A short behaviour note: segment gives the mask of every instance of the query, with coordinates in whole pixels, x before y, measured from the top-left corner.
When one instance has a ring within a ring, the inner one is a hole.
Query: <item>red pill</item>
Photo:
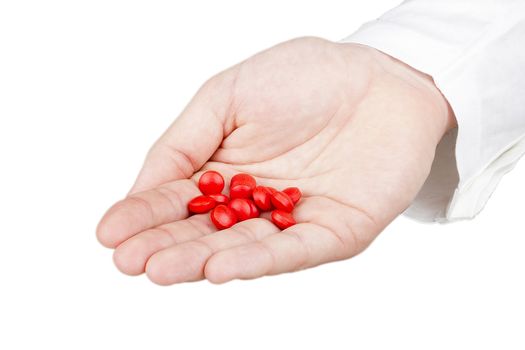
[[[207,196],[210,197],[214,199],[217,203],[218,204],[228,204],[229,200],[229,199],[226,195],[222,194],[218,193],[220,194],[211,194]]]
[[[248,200],[250,205],[251,210],[250,217],[251,218],[255,218],[259,217],[260,213],[260,212],[256,205],[255,205],[254,201],[250,200]]]
[[[234,198],[236,199],[232,199],[229,203],[228,206],[233,212],[239,221],[243,221],[251,218],[252,216],[252,208],[250,204],[251,201],[247,199],[243,198]]]
[[[271,192],[268,187],[261,186],[257,186],[253,191],[252,196],[253,200],[258,208],[264,211],[267,211],[272,209],[271,197]]]
[[[272,203],[275,208],[281,210],[288,212],[292,211],[294,207],[294,204],[291,198],[287,194],[283,192],[278,191],[272,195],[271,200]]]
[[[215,171],[205,171],[201,176],[199,180],[198,186],[202,193],[207,195],[212,194],[220,194],[224,187],[224,179],[221,174]]]
[[[246,199],[251,197],[253,192],[254,188],[247,185],[239,184],[230,187],[230,198],[233,199],[238,198],[242,198]]]
[[[228,228],[232,226],[237,222],[237,218],[232,210],[225,205],[221,204],[214,208],[210,214],[211,220],[216,227],[216,228],[220,230]]]
[[[270,192],[272,195],[276,193],[277,192],[278,192],[275,188],[271,187],[266,187]]]
[[[256,184],[256,181],[254,177],[248,174],[242,173],[240,173],[233,176],[230,181],[230,187],[237,185],[246,185],[250,187],[255,188]]]
[[[242,173],[234,175],[230,182],[230,199],[239,198],[250,198],[252,194],[253,190],[256,186],[256,182],[254,178],[250,175]]]
[[[217,203],[214,199],[204,195],[200,195],[192,199],[188,204],[188,210],[193,213],[205,213],[209,211],[215,207]]]
[[[295,205],[300,199],[302,195],[302,193],[299,188],[295,187],[291,187],[284,189],[282,192],[286,193],[292,200]]]
[[[271,218],[273,223],[278,227],[283,230],[287,228],[296,224],[296,222],[291,213],[280,210],[274,210],[271,214]]]

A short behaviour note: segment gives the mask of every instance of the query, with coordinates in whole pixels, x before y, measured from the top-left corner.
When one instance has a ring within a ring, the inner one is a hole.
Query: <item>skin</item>
[[[384,228],[410,205],[429,174],[437,144],[445,133],[455,126],[455,119],[447,102],[428,76],[374,49],[362,45],[335,43],[316,38],[300,38],[277,45],[250,58],[215,76],[205,83],[182,113],[152,147],[135,184],[127,197],[111,207],[99,223],[96,236],[104,246],[114,249],[114,263],[124,273],[135,276],[145,272],[153,282],[163,285],[207,279],[215,284],[237,279],[248,279],[298,270],[352,257],[364,250]],[[282,231],[264,217],[238,223],[229,229],[217,231],[206,214],[189,216],[186,206],[189,200],[199,194],[197,183],[200,174],[209,168],[221,172],[227,181],[236,173],[245,172],[254,175],[259,184],[280,189],[297,185],[305,194],[293,211],[298,224]]]

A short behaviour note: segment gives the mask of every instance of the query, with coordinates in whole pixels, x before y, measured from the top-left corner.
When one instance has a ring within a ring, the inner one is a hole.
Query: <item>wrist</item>
[[[349,43],[344,43],[343,45],[351,51],[350,56],[352,60],[359,59],[365,64],[371,68],[372,79],[380,79],[386,76],[394,77],[399,81],[409,85],[417,90],[418,94],[423,96],[428,105],[428,114],[422,117],[428,118],[429,124],[433,126],[438,141],[450,130],[457,127],[457,121],[449,103],[434,82],[433,78],[429,75],[418,70],[391,56],[371,47],[359,44]]]
[[[435,119],[438,133],[442,136],[450,130],[457,127],[457,122],[454,114],[447,100],[436,85],[432,77],[391,56],[373,48],[369,48],[373,51],[371,53],[381,69],[389,73],[397,76],[409,84],[415,87],[426,96],[429,102],[430,106],[437,113],[431,113],[431,117]]]

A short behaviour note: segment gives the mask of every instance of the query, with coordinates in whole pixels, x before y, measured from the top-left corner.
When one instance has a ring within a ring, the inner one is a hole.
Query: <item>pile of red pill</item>
[[[248,174],[240,173],[232,177],[230,183],[230,197],[222,194],[225,184],[224,179],[221,174],[215,171],[207,171],[200,177],[198,186],[202,194],[192,199],[188,204],[188,209],[191,213],[198,214],[206,213],[211,211],[210,216],[211,220],[218,229],[229,228],[238,222],[253,218],[259,217],[262,211],[271,211],[272,222],[282,230],[296,224],[291,212],[302,195],[298,187],[292,187],[279,191],[271,187],[257,186],[254,178]]]

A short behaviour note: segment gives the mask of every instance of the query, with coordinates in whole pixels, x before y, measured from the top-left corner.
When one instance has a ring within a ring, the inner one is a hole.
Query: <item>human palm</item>
[[[223,282],[236,278],[244,279],[297,270],[351,257],[362,251],[386,226],[410,204],[428,175],[437,143],[453,123],[450,110],[429,77],[373,49],[353,44],[337,44],[319,39],[304,38],[290,41],[258,54],[210,79],[200,90],[182,114],[151,149],[136,183],[127,198],[117,203],[106,213],[97,230],[98,238],[104,245],[115,249],[114,260],[120,271],[133,275],[145,272],[156,283],[169,284],[206,278],[213,282]],[[218,232],[206,214],[188,216],[186,203],[199,193],[196,183],[201,173],[210,169],[218,170],[228,179],[236,173],[245,172],[254,176],[259,184],[282,188],[296,186],[303,190],[303,197],[294,210],[296,225],[282,231],[264,218],[250,219]]]

